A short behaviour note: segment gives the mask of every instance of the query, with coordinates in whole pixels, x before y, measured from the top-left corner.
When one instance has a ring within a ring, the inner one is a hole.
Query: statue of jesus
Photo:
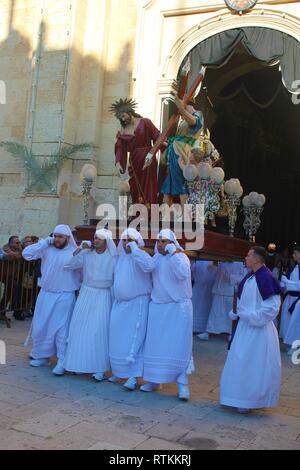
[[[136,113],[137,104],[134,100],[125,98],[112,103],[110,110],[120,122],[120,128],[116,136],[115,151],[115,164],[120,176],[128,170],[130,178],[129,183],[132,203],[138,203],[145,204],[149,209],[151,204],[156,204],[158,200],[157,169],[157,161],[155,155],[149,154],[153,145],[160,135],[160,131],[154,125],[151,120]]]

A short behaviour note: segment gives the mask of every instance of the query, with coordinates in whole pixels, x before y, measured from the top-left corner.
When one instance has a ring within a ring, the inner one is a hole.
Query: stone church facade
[[[98,148],[85,152],[78,152],[65,161],[58,175],[48,175],[48,184],[41,190],[38,185],[28,188],[28,179],[34,177],[25,168],[24,158],[19,158],[0,147],[0,240],[3,244],[11,234],[46,236],[57,222],[66,223],[73,227],[82,222],[82,200],[79,174],[83,165],[88,162],[95,163],[99,175],[91,194],[90,217],[94,217],[96,206],[103,202],[117,203],[118,191],[118,179],[115,175],[113,145],[118,124],[109,112],[109,104],[118,97],[132,96],[139,104],[139,112],[161,126],[163,102],[175,92],[177,72],[188,52],[200,42],[221,31],[248,26],[262,26],[285,32],[300,41],[300,1],[258,0],[250,10],[241,14],[230,9],[224,0],[1,0],[0,5],[0,141],[17,142],[26,148],[39,164],[65,146],[84,143],[93,143]]]

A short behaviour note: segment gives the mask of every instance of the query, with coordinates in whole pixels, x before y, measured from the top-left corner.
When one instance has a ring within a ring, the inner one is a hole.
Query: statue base
[[[201,248],[189,249],[188,246],[195,238],[195,227],[191,225],[190,230],[185,227],[184,231],[182,230],[183,235],[177,237],[179,242],[189,257],[196,259],[203,259],[223,261],[240,261],[244,259],[252,245],[249,241],[219,233],[214,230],[205,229],[202,235],[202,241]],[[75,227],[76,231],[76,237],[78,241],[87,240],[93,240],[97,226],[98,220],[92,220],[90,225],[80,225]],[[151,255],[154,251],[154,246],[156,241],[156,237],[160,229],[164,227],[160,223],[157,227],[149,226],[148,235],[144,236],[145,244],[145,248]],[[109,228],[113,233],[114,240],[118,242],[124,229],[130,226],[130,222],[122,221],[109,222]],[[169,228],[175,229],[174,224]],[[179,232],[175,230],[177,234]]]

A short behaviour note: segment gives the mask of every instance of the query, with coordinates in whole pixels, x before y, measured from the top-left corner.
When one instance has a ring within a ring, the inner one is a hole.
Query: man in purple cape
[[[239,320],[222,374],[220,388],[220,401],[222,405],[236,407],[239,412],[247,412],[251,409],[277,406],[279,398],[281,378],[281,361],[278,334],[273,321],[278,314],[280,306],[280,285],[268,268],[265,266],[266,252],[263,247],[252,247],[246,258],[246,265],[250,271],[239,285],[237,313],[230,312],[230,317],[234,320]]]

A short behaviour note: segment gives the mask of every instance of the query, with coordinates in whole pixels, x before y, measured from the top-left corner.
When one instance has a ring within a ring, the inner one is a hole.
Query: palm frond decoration
[[[53,185],[53,179],[58,177],[58,174],[64,162],[77,152],[81,152],[96,149],[95,145],[89,143],[85,143],[73,145],[64,145],[59,152],[49,155],[44,155],[40,158],[34,154],[25,146],[13,141],[1,141],[0,146],[3,148],[21,162],[27,172],[29,182],[26,191],[30,192],[37,188],[45,188],[52,193],[56,191],[56,189]]]

